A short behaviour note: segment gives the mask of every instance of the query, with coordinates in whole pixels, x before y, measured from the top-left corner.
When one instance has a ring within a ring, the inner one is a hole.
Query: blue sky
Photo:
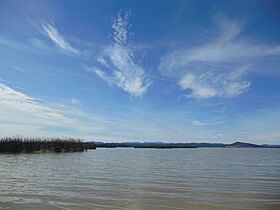
[[[279,1],[266,0],[262,1],[155,1],[95,1],[21,1],[1,0],[0,8],[0,136],[16,135],[33,136],[67,136],[80,137],[86,140],[110,141],[153,141],[176,142],[232,142],[237,140],[255,143],[280,143],[280,8]]]

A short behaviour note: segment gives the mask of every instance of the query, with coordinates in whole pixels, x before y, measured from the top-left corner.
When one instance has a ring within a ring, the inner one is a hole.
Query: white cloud
[[[22,135],[27,136],[66,136],[81,137],[90,140],[115,141],[136,141],[156,140],[169,141],[173,139],[178,142],[200,141],[206,141],[213,142],[217,141],[217,131],[208,129],[211,126],[217,126],[226,122],[221,119],[205,120],[193,120],[192,124],[202,129],[193,129],[186,126],[188,123],[188,118],[180,113],[174,117],[172,113],[154,113],[137,112],[117,113],[109,112],[107,116],[98,117],[98,112],[91,117],[87,114],[73,108],[61,105],[47,104],[42,101],[13,89],[4,84],[0,83],[0,136]],[[223,134],[223,142],[231,142],[235,139],[242,139],[250,142],[261,143],[279,143],[279,110],[274,111],[264,110],[258,115],[249,116],[242,117],[241,121],[229,123],[237,123],[240,125],[238,129],[234,129]],[[74,132],[69,134],[69,130]],[[54,130],[48,130],[49,127]]]
[[[163,70],[184,68],[188,64],[192,62],[235,62],[239,63],[241,59],[242,60],[258,57],[271,56],[276,55],[280,55],[280,46],[271,47],[260,45],[247,43],[239,40],[237,40],[240,34],[243,30],[241,23],[237,21],[233,22],[223,19],[220,22],[220,36],[215,40],[202,46],[190,49],[182,49],[176,50],[162,57],[160,67]]]
[[[130,11],[122,11],[124,12],[119,12],[116,19],[114,21],[112,27],[114,30],[113,34],[114,36],[113,38],[116,44],[120,45],[124,45],[128,42],[129,34],[129,18],[131,14]]]
[[[196,98],[209,98],[217,96],[233,96],[241,94],[247,91],[251,84],[250,82],[245,79],[246,74],[249,70],[250,65],[253,61],[252,59],[268,56],[280,56],[280,46],[271,47],[247,43],[239,39],[240,34],[243,30],[241,21],[229,21],[222,18],[219,20],[220,32],[220,36],[213,41],[204,45],[189,49],[189,48],[178,49],[168,53],[161,58],[159,68],[164,76],[173,77],[178,78],[178,85],[184,90],[191,90],[191,94],[187,95]]]
[[[245,66],[229,73],[221,73],[217,74],[209,72],[203,73],[199,75],[196,75],[192,73],[187,73],[178,81],[178,85],[184,90],[191,90],[191,93],[187,95],[188,97],[203,98],[210,98],[216,96],[235,96],[243,93],[248,90],[251,84],[250,82],[242,79],[248,68]]]
[[[79,54],[79,50],[77,49],[76,49],[69,44],[63,36],[64,35],[61,35],[55,27],[55,26],[49,23],[41,25],[44,31],[45,31],[47,35],[54,43],[67,52],[69,52],[75,54]],[[40,45],[41,47],[41,43],[38,43],[38,41],[35,42],[35,44],[33,39],[33,44]]]
[[[112,112],[106,116],[101,116],[97,113],[92,115],[81,111],[71,106],[67,106],[60,104],[48,104],[41,100],[35,98],[11,88],[0,82],[0,137],[18,135],[35,137],[40,136],[56,137],[59,136],[69,136],[83,138],[90,140],[106,140],[110,139],[114,140],[122,138],[127,140],[136,138],[140,138],[139,134],[141,130],[140,126],[137,122],[129,120],[124,117],[120,117],[112,116]],[[143,130],[147,131],[148,126]],[[77,99],[74,99],[75,104]]]
[[[223,120],[213,120],[205,122],[203,122],[199,120],[193,120],[192,123],[193,125],[198,126],[215,126],[220,125],[225,123],[225,121]]]
[[[136,59],[134,57],[134,52],[128,47],[129,25],[128,21],[130,14],[127,10],[119,13],[112,26],[113,30],[113,39],[114,43],[104,48],[97,60],[99,67],[96,66],[91,69],[98,76],[110,85],[114,84],[123,90],[131,95],[136,97],[140,97],[144,95],[148,88],[151,84],[151,80],[147,75],[143,67],[136,63]]]
[[[197,120],[194,120],[192,123],[193,125],[198,126],[206,126],[207,124]]]
[[[64,116],[62,112],[57,109],[49,107],[38,102],[38,101],[31,97],[20,92],[16,91],[9,87],[1,83],[0,84],[0,109],[2,113],[1,117],[2,116],[11,115],[23,114],[21,115],[28,115],[29,117],[34,118],[40,119],[42,123],[49,120],[54,123],[58,121],[63,122],[70,121],[72,120]],[[12,117],[9,119],[13,119]]]
[[[115,82],[115,80],[113,76],[111,76],[104,71],[99,69],[100,68],[92,67],[85,67],[85,69],[86,71],[94,73],[103,80],[110,86],[114,84]]]
[[[52,135],[61,135],[60,131],[51,133],[43,130],[50,128],[62,128],[70,130],[77,133],[82,131],[86,131],[93,130],[90,126],[82,122],[78,119],[87,115],[79,110],[75,110],[65,106],[61,105],[48,105],[44,104],[41,100],[37,99],[15,90],[7,86],[0,82],[0,125],[0,132],[1,136],[8,135],[29,135],[33,136]]]
[[[192,96],[200,98],[209,98],[217,95],[217,91],[207,84],[203,84],[199,78],[198,78],[194,75],[190,73],[187,73],[179,82],[179,86],[184,90],[190,89],[191,91],[192,89]]]

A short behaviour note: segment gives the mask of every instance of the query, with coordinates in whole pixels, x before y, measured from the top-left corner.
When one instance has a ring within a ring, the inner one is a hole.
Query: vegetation
[[[18,137],[5,137],[1,139],[0,140],[0,153],[30,153],[53,152],[57,153],[66,152],[80,152],[84,151],[88,149],[94,149],[96,148],[94,144],[87,145],[89,144],[81,142],[81,139],[67,138],[40,138]]]

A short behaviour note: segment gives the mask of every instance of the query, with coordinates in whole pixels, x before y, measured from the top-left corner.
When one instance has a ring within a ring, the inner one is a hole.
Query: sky
[[[30,1],[0,0],[0,137],[6,136],[77,137],[87,140],[110,142],[135,141],[190,142],[213,142],[230,143],[236,141],[266,144],[280,144],[280,2],[276,0],[208,1],[152,0],[131,1],[116,0],[46,1],[38,0]]]

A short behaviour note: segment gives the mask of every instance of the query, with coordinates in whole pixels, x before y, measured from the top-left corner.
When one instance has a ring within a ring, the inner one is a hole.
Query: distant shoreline
[[[15,154],[24,153],[57,153],[80,152],[87,151],[88,149],[105,148],[124,148],[147,149],[181,149],[204,148],[280,148],[280,145],[261,145],[253,144],[242,142],[235,142],[231,144],[215,143],[175,143],[153,142],[130,142],[114,143],[96,142],[92,141],[88,142],[84,142],[80,139],[70,138],[41,138],[19,137],[6,137],[0,139],[0,153],[11,153]]]
[[[271,145],[263,144],[261,145],[242,142],[235,142],[231,144],[215,143],[174,143],[154,142],[128,142],[116,143],[112,142],[110,143],[100,142],[91,141],[86,143],[92,144],[91,143],[95,144],[97,148],[117,148],[121,147],[140,148],[162,149],[183,148],[280,148],[280,145]]]
[[[188,146],[174,146],[160,145],[157,145],[153,146],[136,146],[132,148],[142,148],[146,149],[144,148],[159,149],[174,149],[178,148],[176,149],[185,148],[196,148],[198,147]]]

